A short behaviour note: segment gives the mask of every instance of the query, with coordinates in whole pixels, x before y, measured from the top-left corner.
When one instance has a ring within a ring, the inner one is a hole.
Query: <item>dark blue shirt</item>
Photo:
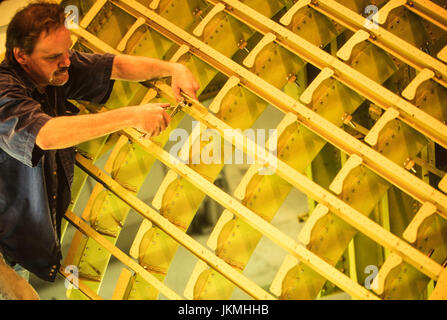
[[[71,51],[70,56],[69,81],[63,86],[47,86],[43,94],[38,91],[35,85],[17,62],[9,63],[5,61],[0,64],[0,249],[8,260],[18,263],[44,280],[54,281],[61,260],[60,235],[61,221],[71,201],[70,187],[73,179],[74,161],[74,148],[55,150],[41,150],[35,143],[36,137],[41,127],[53,117],[72,115],[79,111],[67,99],[90,101],[101,104],[107,100],[115,83],[110,79],[114,56],[110,54],[90,54]]]

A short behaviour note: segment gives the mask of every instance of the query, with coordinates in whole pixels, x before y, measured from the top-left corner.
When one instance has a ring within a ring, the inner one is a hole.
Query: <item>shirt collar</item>
[[[40,93],[35,83],[30,77],[28,74],[22,67],[19,63],[14,60],[11,62],[6,62],[6,60],[2,62],[3,65],[3,63],[10,67],[14,72],[18,79],[22,81],[26,88],[30,93],[32,93],[36,92],[40,94]]]

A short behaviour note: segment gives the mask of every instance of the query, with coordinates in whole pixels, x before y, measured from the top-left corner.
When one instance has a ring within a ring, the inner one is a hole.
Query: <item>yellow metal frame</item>
[[[80,24],[86,29],[107,2],[116,5],[136,19],[115,49],[82,28],[73,30],[74,39],[96,51],[117,53],[126,49],[127,44],[140,27],[146,25],[180,46],[173,56],[173,62],[190,53],[230,78],[208,109],[219,114],[223,98],[236,86],[242,86],[285,113],[289,124],[297,121],[345,153],[349,158],[329,189],[339,194],[348,175],[359,166],[365,166],[423,204],[429,211],[422,210],[408,227],[403,237],[414,242],[418,236],[418,229],[427,218],[437,214],[447,218],[447,196],[408,171],[416,163],[438,174],[444,173],[417,158],[408,160],[401,166],[350,135],[306,106],[208,45],[134,0],[97,1]],[[350,114],[342,121],[365,135],[365,141],[374,147],[389,125],[402,121],[442,146],[447,147],[447,126],[406,100],[336,58],[336,46],[331,46],[333,56],[315,46],[241,2],[233,0],[206,0],[215,6],[192,33],[200,37],[216,16],[225,13],[264,35],[242,64],[253,67],[257,57],[271,44],[282,46],[297,56],[321,69],[321,73],[307,88],[299,100],[310,105],[319,87],[328,79],[339,81],[371,101],[386,111],[369,131],[361,126],[357,130]],[[262,163],[276,170],[277,175],[318,202],[316,213],[307,222],[301,236],[305,243],[312,235],[313,225],[330,211],[384,247],[390,254],[386,261],[396,257],[400,263],[386,262],[381,273],[381,290],[387,287],[386,278],[407,263],[430,278],[438,280],[443,271],[442,266],[392,233],[387,218],[382,227],[284,162],[265,153],[261,155],[253,153],[253,143],[242,137],[228,141]],[[299,260],[355,298],[376,299],[374,295],[308,249],[284,235],[250,209],[218,188],[190,167],[178,162],[168,153],[151,141],[144,140],[136,130],[130,129],[119,133],[165,164],[174,172],[226,208],[225,216],[213,232],[210,242],[212,247],[217,243],[217,237],[225,223],[237,216],[290,253],[291,258],[284,262],[271,291],[279,295],[279,283],[285,276],[285,271]],[[371,30],[364,28],[364,18],[332,0],[299,1],[286,15],[290,21],[300,7],[309,6],[355,33],[343,49],[348,59],[356,46],[367,40],[395,56],[420,72],[401,94],[407,99],[415,99],[416,90],[426,81],[435,81],[445,87],[447,71],[446,66],[382,28]],[[141,203],[124,184],[110,178],[84,158],[77,155],[78,165],[128,204],[153,222],[182,245],[247,293],[259,300],[275,298],[242,276],[235,269],[201,247],[165,218],[160,218],[156,211]],[[206,128],[216,129],[224,139],[224,131],[232,128],[197,102],[185,97],[190,103],[182,109]],[[446,20],[445,12],[427,1],[421,0],[405,6],[433,24]],[[162,81],[153,82],[148,99],[157,95],[173,101],[171,89]],[[73,223],[93,239],[104,240],[80,219],[68,213]],[[122,276],[114,298],[123,297],[130,275],[127,270]],[[242,200],[245,195],[245,188],[253,176],[247,173],[234,196]],[[145,271],[148,282],[164,294],[167,289],[158,279]],[[145,269],[126,255],[121,260],[139,274]],[[401,1],[391,1],[383,8],[382,13],[402,5]],[[187,298],[191,297],[192,286],[197,279],[193,276],[189,282]],[[161,196],[169,185],[167,179],[157,194]],[[99,298],[88,289],[81,289],[88,297]],[[157,9],[160,2],[152,1],[150,8]],[[106,249],[115,255],[117,249],[112,245]],[[204,270],[206,264],[200,262],[196,271]],[[261,166],[252,165],[250,173]],[[179,298],[172,291],[169,298]],[[350,245],[350,258],[355,249]],[[380,205],[386,206],[387,198]],[[320,215],[318,209],[325,208]]]
[[[311,130],[348,154],[358,154],[363,160],[365,165],[378,174],[422,202],[431,201],[437,206],[440,214],[447,217],[447,197],[435,189],[429,186],[406,171],[376,151],[368,147],[319,115],[251,73],[237,64],[179,28],[132,0],[123,0],[117,4],[138,17],[143,16],[147,19],[147,24],[180,45],[185,44],[189,46],[192,53],[209,63],[225,74],[238,77],[241,84],[273,105],[286,112],[291,112],[297,114],[297,119]],[[426,126],[433,132],[439,127],[447,139],[447,126],[434,119],[435,122],[426,121]],[[75,33],[84,34],[85,38],[93,39],[83,31],[79,30]],[[425,113],[420,112],[425,117],[431,117]],[[252,13],[249,9],[244,7],[247,12]],[[89,41],[94,45],[98,42]]]

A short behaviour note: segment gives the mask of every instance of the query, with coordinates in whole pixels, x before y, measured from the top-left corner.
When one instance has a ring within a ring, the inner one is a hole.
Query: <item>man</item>
[[[86,54],[70,50],[72,43],[69,32],[64,25],[65,17],[63,8],[55,4],[40,2],[30,5],[15,14],[8,27],[7,32],[5,61],[0,64],[0,251],[9,265],[18,264],[45,280],[54,281],[61,259],[60,240],[60,226],[62,218],[71,200],[70,187],[73,178],[74,158],[74,146],[82,142],[112,133],[125,128],[133,127],[145,133],[149,137],[159,135],[169,124],[171,119],[164,109],[170,104],[149,104],[122,108],[98,114],[76,115],[77,109],[65,100],[70,99],[86,100],[101,104],[107,100],[112,89],[114,80],[142,81],[154,78],[170,76],[175,96],[179,101],[181,91],[195,99],[199,86],[190,71],[183,65],[149,58],[107,54]],[[9,277],[4,273],[0,278],[0,292],[13,298],[33,298],[37,296],[31,289],[21,295],[14,293],[15,276],[11,272]],[[0,257],[0,273],[8,268]]]

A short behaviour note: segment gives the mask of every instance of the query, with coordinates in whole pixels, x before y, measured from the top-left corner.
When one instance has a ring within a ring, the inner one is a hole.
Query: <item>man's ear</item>
[[[13,48],[13,53],[15,58],[18,63],[22,65],[26,65],[27,63],[27,56],[28,56],[22,49],[15,47],[17,48]]]

